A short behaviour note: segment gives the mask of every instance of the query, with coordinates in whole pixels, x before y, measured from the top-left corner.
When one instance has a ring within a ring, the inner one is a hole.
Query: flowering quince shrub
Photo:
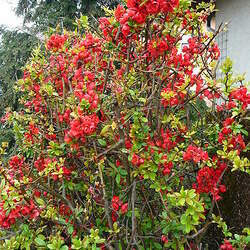
[[[24,72],[24,78],[17,83],[17,90],[22,92],[22,111],[6,115],[4,121],[13,127],[16,138],[16,149],[9,159],[5,158],[6,143],[1,147],[0,222],[0,246],[7,249],[202,249],[207,230],[213,222],[225,233],[220,249],[244,249],[249,242],[249,229],[245,228],[241,235],[232,235],[222,218],[215,215],[214,211],[227,188],[222,179],[227,171],[243,171],[249,173],[249,160],[244,156],[248,147],[245,140],[247,133],[242,125],[250,100],[250,96],[240,77],[233,77],[231,63],[228,59],[222,68],[225,78],[215,79],[216,63],[220,53],[214,40],[216,36],[203,31],[203,22],[214,8],[204,5],[196,11],[187,0],[128,0],[125,6],[120,5],[113,11],[108,10],[107,16],[99,19],[99,27],[89,25],[85,16],[79,19],[77,31],[53,35],[48,38],[43,49],[36,49]],[[193,34],[186,45],[182,45],[183,36]]]

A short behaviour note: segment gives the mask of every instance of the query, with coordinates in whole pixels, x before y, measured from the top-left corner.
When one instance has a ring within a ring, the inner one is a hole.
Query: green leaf
[[[187,217],[184,213],[181,217],[181,221],[180,219],[181,224],[186,225],[187,221]]]
[[[105,140],[101,139],[98,139],[98,142],[101,146],[106,147],[107,144]]]
[[[68,246],[65,245],[61,247],[60,250],[68,250]]]
[[[185,198],[180,198],[182,199],[178,200],[177,205],[182,206],[184,206],[185,202]]]
[[[36,237],[38,238],[35,238],[35,243],[39,246],[45,246],[46,244],[46,242],[42,239],[40,237]]]
[[[156,173],[152,172],[150,173],[149,174],[150,180],[153,180],[154,182],[156,175]]]
[[[1,191],[4,187],[5,185],[5,178],[2,178],[0,186]]]
[[[195,211],[193,208],[194,207],[190,207],[186,210],[186,214],[194,215]]]
[[[70,226],[68,229],[68,233],[71,235],[72,234],[74,230],[73,226]]]
[[[89,23],[88,20],[88,16],[83,16],[83,14],[80,18],[81,25],[85,28],[88,27]]]
[[[154,245],[154,249],[162,249],[162,248],[161,244],[160,244],[156,242],[152,245]]]
[[[82,244],[80,240],[76,238],[73,238],[72,240],[73,246],[72,244],[72,249],[81,249],[81,244]]]
[[[111,125],[107,125],[105,126],[104,126],[100,133],[101,136],[106,136],[111,127]]]
[[[35,197],[35,200],[39,205],[44,206],[45,206],[45,204],[44,200],[38,197]]]
[[[234,234],[235,239],[238,241],[240,240],[240,235],[236,234]]]
[[[107,240],[103,239],[99,239],[95,241],[97,242],[95,243],[101,244],[105,242]]]
[[[241,129],[241,131],[244,135],[248,136],[248,131],[243,129]]]
[[[186,203],[191,206],[193,205],[193,203],[192,199],[188,198],[186,198]]]
[[[195,190],[193,189],[189,191],[188,195],[192,200],[196,195]]]
[[[193,216],[193,220],[198,221],[199,220],[199,216],[196,212]]]
[[[126,176],[127,175],[127,171],[125,169],[121,168],[118,169],[120,173],[122,176]]]
[[[190,224],[186,224],[185,232],[188,233],[191,231],[191,225]]]
[[[120,174],[117,174],[116,177],[116,183],[119,184],[120,184]]]

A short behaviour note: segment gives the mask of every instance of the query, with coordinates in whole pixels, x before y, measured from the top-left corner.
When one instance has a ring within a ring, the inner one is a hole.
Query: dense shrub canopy
[[[86,16],[79,19],[77,31],[51,35],[45,43],[45,53],[40,47],[35,50],[22,79],[17,85],[17,89],[22,92],[22,110],[18,113],[7,114],[2,120],[12,126],[15,133],[17,146],[16,153],[8,161],[2,160],[1,167],[0,224],[2,237],[0,243],[7,249],[201,249],[207,229],[211,223],[218,223],[226,238],[220,249],[243,249],[249,239],[248,230],[234,238],[221,218],[214,215],[213,211],[227,188],[222,182],[225,172],[233,170],[249,172],[249,161],[241,155],[248,149],[243,139],[247,133],[241,124],[250,99],[241,77],[233,77],[229,59],[222,68],[225,78],[216,80],[216,62],[220,54],[214,35],[205,32],[203,22],[214,8],[204,5],[197,10],[191,8],[188,0],[167,0],[145,1],[128,0],[126,6],[119,5],[114,11],[108,11],[107,17],[100,18],[98,27],[89,26]],[[182,44],[183,37],[191,34],[187,44]],[[3,156],[6,145],[0,150]]]

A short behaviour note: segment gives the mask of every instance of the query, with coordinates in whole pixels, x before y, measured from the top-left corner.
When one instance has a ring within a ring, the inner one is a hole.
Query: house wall
[[[221,22],[228,22],[228,31],[223,34],[220,34],[220,37],[218,39],[219,46],[221,47],[223,60],[227,55],[233,60],[234,64],[234,69],[235,73],[241,74],[246,73],[246,80],[250,81],[250,0],[216,0],[216,8],[220,11],[216,13],[216,24],[217,28]]]

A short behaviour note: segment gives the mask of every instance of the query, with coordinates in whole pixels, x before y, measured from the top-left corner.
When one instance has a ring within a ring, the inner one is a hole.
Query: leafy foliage
[[[18,100],[18,94],[15,93],[14,86],[15,82],[23,76],[23,71],[22,69],[28,60],[34,47],[38,44],[38,39],[28,33],[17,30],[11,31],[1,28],[0,32],[1,36],[0,53],[0,116],[2,116],[7,108],[13,110],[18,110],[19,105]],[[13,146],[14,138],[12,132],[8,127],[4,126],[0,123],[0,143],[5,142],[9,142],[9,147]]]
[[[13,105],[9,105],[16,102],[16,98],[14,94],[14,90],[13,86],[16,81],[22,77],[23,73],[22,68],[26,63],[31,54],[31,52],[36,44],[37,44],[38,40],[31,35],[27,33],[16,30],[17,31],[10,31],[2,28],[1,31],[0,61],[0,71],[1,93],[1,105],[5,105],[5,107],[1,107],[1,112],[3,112],[4,108]]]
[[[118,3],[117,0],[105,1],[107,0],[63,0],[59,1],[53,0],[40,1],[34,0],[19,0],[17,8],[17,14],[23,16],[25,23],[34,23],[37,30],[42,31],[46,31],[50,27],[55,27],[62,22],[64,27],[71,30],[74,26],[75,19],[80,17],[81,14],[91,14],[95,16],[100,16],[101,10],[101,6],[105,6],[114,7]]]
[[[209,225],[216,223],[226,237],[220,249],[245,249],[249,241],[249,229],[244,229],[242,235],[232,235],[222,218],[212,214],[227,187],[223,184],[223,176],[228,170],[249,172],[249,160],[242,155],[249,149],[244,140],[247,133],[241,123],[250,102],[250,96],[245,86],[238,84],[243,78],[233,78],[231,63],[228,59],[222,69],[225,77],[219,80],[215,79],[216,63],[220,53],[212,34],[204,32],[202,23],[214,8],[203,4],[201,9],[192,9],[190,1],[182,0],[135,1],[129,0],[126,6],[119,6],[113,11],[107,9],[107,16],[99,19],[99,27],[92,27],[85,16],[80,18],[77,31],[53,34],[46,40],[44,52],[40,47],[33,51],[31,59],[26,66],[23,78],[16,85],[21,95],[22,110],[8,114],[5,122],[13,127],[17,144],[17,153],[6,160],[4,156],[8,146],[3,143],[1,151],[1,181],[0,208],[1,244],[7,249],[134,249],[199,249]],[[182,38],[192,32],[187,46],[182,46]]]
[[[75,20],[83,13],[91,14],[97,16],[102,12],[101,7],[103,5],[111,7],[116,5],[117,1],[83,1],[73,0],[55,1],[19,0],[17,8],[17,14],[23,16],[25,24],[28,24],[28,29],[27,27],[22,30],[9,30],[2,27],[0,30],[1,39],[0,50],[0,117],[2,116],[6,108],[13,110],[18,110],[20,105],[18,98],[14,89],[14,84],[18,79],[22,78],[22,68],[26,63],[31,54],[32,51],[38,43],[39,37],[42,37],[41,32],[47,31],[49,27],[53,28],[60,24],[69,29],[73,29]],[[10,128],[0,124],[0,144],[7,140],[11,149],[15,142]]]

